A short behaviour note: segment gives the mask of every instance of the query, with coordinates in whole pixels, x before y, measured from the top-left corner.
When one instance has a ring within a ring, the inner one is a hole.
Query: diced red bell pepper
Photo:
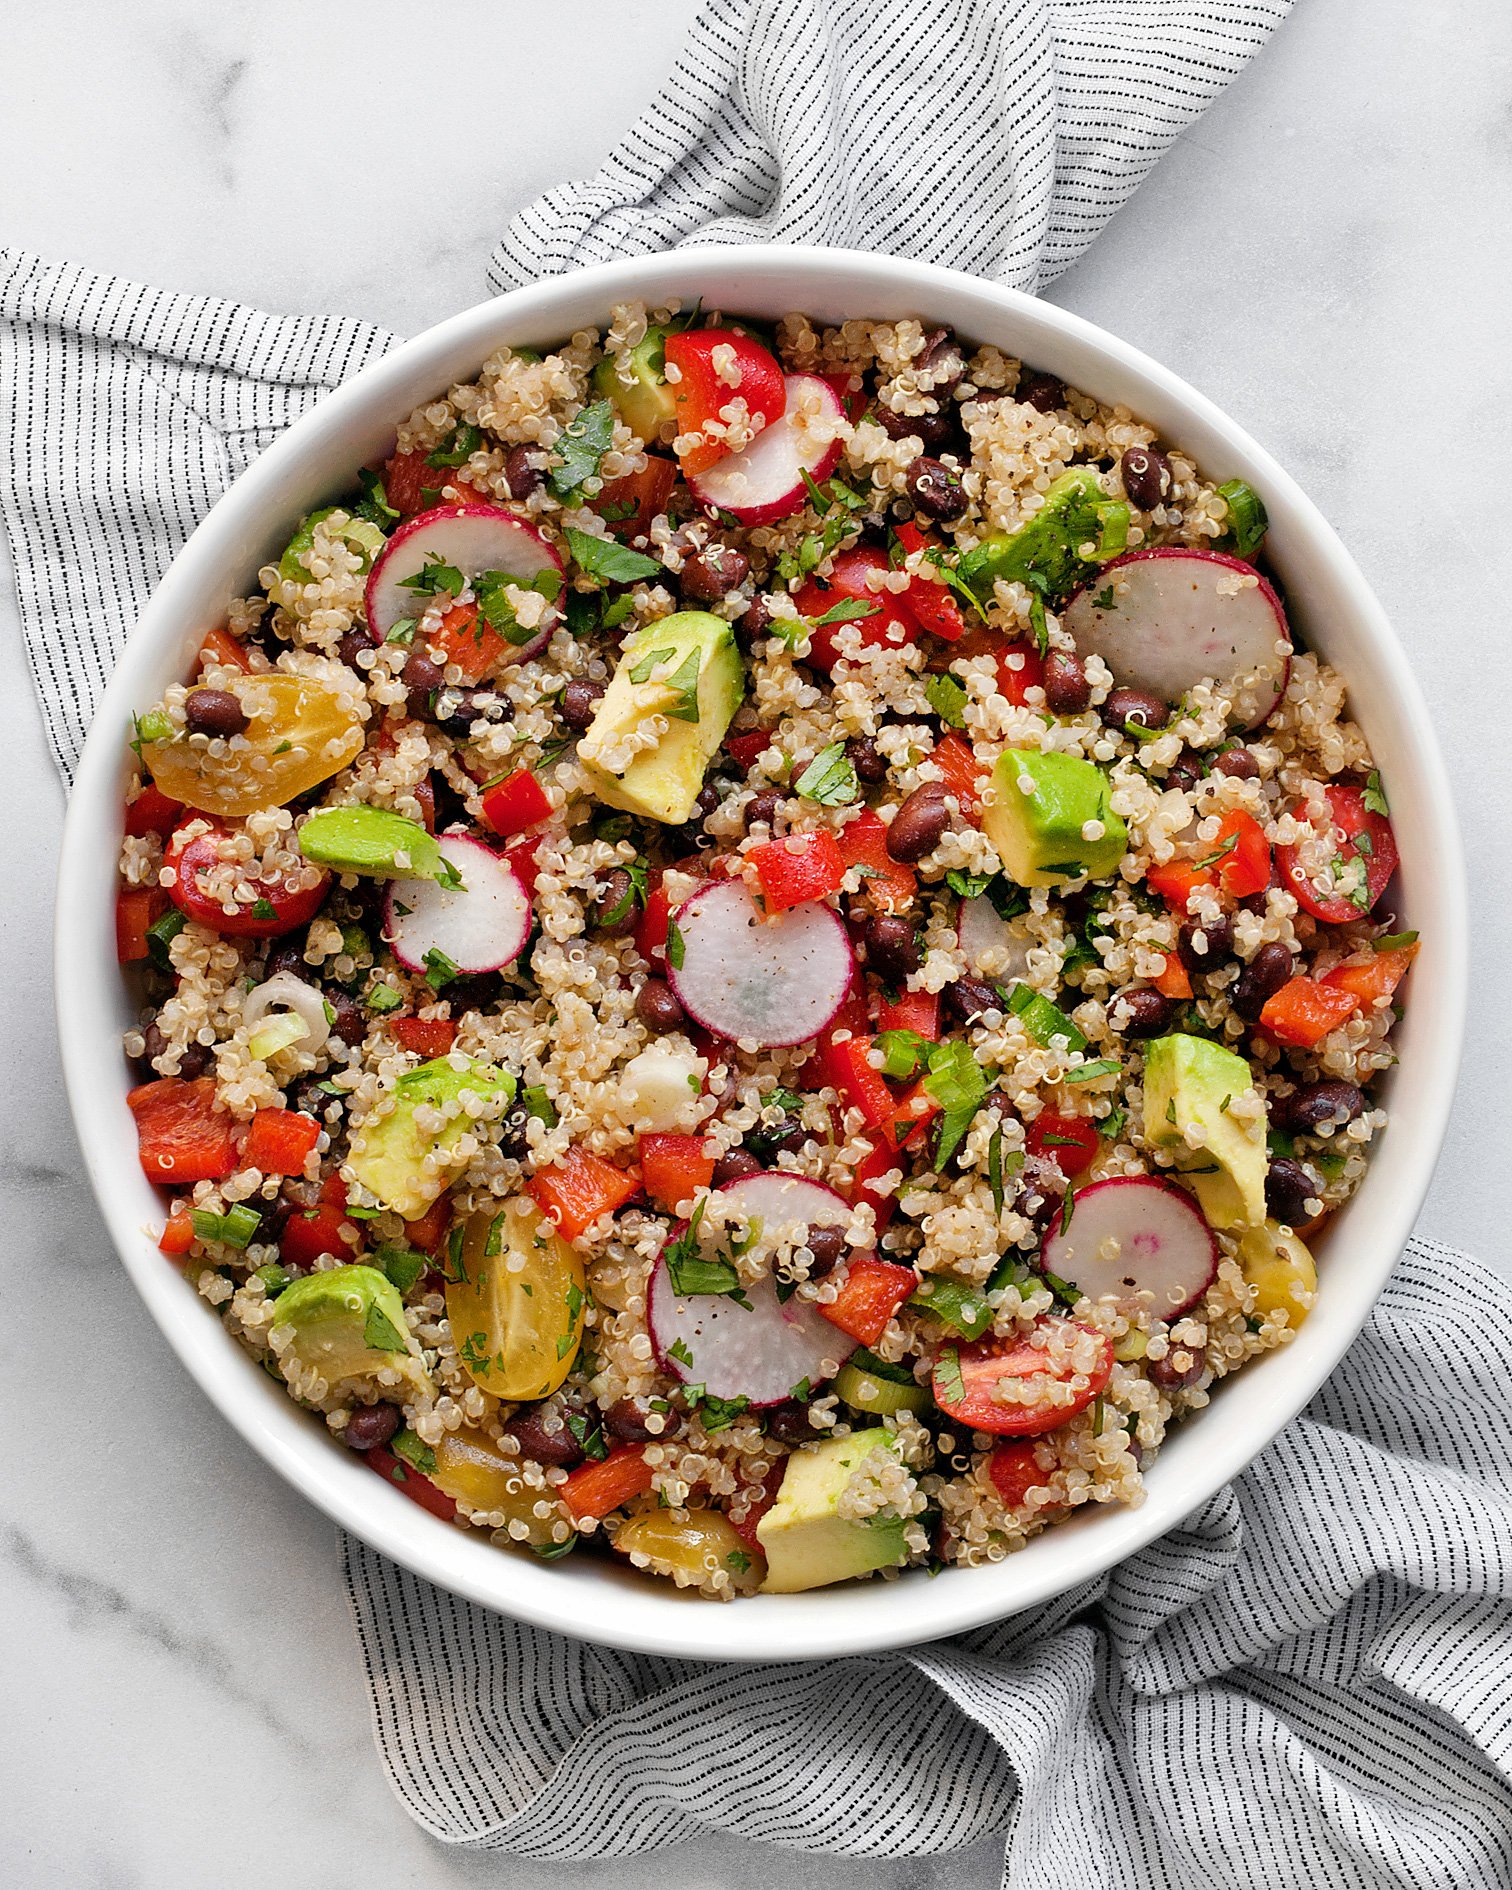
[[[763,1558],[765,1553],[757,1534],[757,1525],[776,1502],[786,1470],[786,1459],[782,1458],[768,1469],[762,1481],[761,1492],[751,1503],[743,1519],[737,1522],[732,1515],[728,1519],[747,1549]]]
[[[552,801],[535,774],[527,769],[521,769],[489,787],[482,796],[483,815],[495,832],[504,838],[516,835],[548,818],[552,811]]]
[[[835,554],[826,578],[810,577],[794,595],[795,608],[812,626],[809,665],[829,672],[840,658],[835,636],[842,620],[860,633],[861,647],[901,647],[918,641],[919,623],[898,592],[871,588],[866,581],[872,573],[888,573],[891,567],[886,553],[878,547],[862,545]],[[828,623],[820,621],[833,610],[853,602],[867,607],[864,615]]]
[[[411,1248],[434,1256],[449,1231],[452,1213],[451,1199],[449,1193],[443,1195],[422,1215],[404,1223],[406,1238]]]
[[[458,1025],[453,1019],[430,1018],[402,1015],[390,1019],[388,1028],[403,1048],[426,1059],[443,1056],[449,1052],[455,1040]]]
[[[1398,852],[1390,820],[1366,808],[1364,788],[1340,782],[1325,789],[1332,817],[1336,864],[1342,866],[1359,858],[1364,864],[1363,899],[1352,899],[1341,894],[1318,895],[1302,868],[1296,846],[1279,846],[1275,857],[1281,881],[1308,913],[1326,923],[1345,923],[1358,919],[1376,904],[1397,867]]]
[[[134,800],[126,805],[124,830],[127,835],[138,837],[152,833],[166,836],[170,834],[183,812],[183,805],[167,796],[153,783],[148,781]]]
[[[827,373],[818,377],[825,381],[840,400],[847,419],[854,425],[865,412],[870,400],[859,375],[848,373]]]
[[[898,1170],[900,1166],[898,1155],[880,1135],[870,1144],[870,1152],[851,1169],[851,1179],[846,1197],[852,1206],[865,1202],[873,1207],[875,1214],[875,1226],[878,1237],[887,1228],[896,1210],[896,1198],[892,1193],[882,1194],[872,1185],[882,1176]]]
[[[760,415],[768,425],[781,417],[787,404],[784,371],[771,353],[752,337],[731,329],[697,329],[669,335],[665,344],[665,361],[677,376],[672,380],[679,437],[702,432],[705,439],[679,452],[680,465],[685,474],[704,471],[732,451],[724,435],[705,432],[711,422],[720,424],[722,410],[738,397],[752,417]],[[734,365],[730,380],[719,374],[714,362],[715,351],[726,347],[733,351]]]
[[[706,1152],[707,1144],[703,1136],[671,1133],[642,1133],[638,1139],[638,1150],[645,1193],[657,1204],[672,1212],[711,1183],[715,1164],[714,1156]]]
[[[892,1144],[892,1121],[897,1109],[892,1093],[878,1069],[872,1067],[868,1060],[872,1045],[871,1037],[862,1035],[836,1041],[832,1035],[823,1041],[817,1058],[823,1081],[837,1090],[844,1105],[860,1111],[866,1128],[877,1132]]]
[[[235,1128],[231,1117],[217,1108],[215,1079],[207,1076],[190,1081],[163,1077],[130,1090],[126,1099],[136,1122],[142,1171],[155,1183],[182,1186],[199,1180],[220,1180],[233,1172],[237,1164]]]
[[[639,1191],[640,1184],[630,1175],[583,1149],[574,1145],[560,1161],[537,1171],[526,1185],[528,1193],[566,1239],[575,1239],[602,1216],[616,1210]]]
[[[302,1173],[307,1157],[317,1144],[322,1126],[314,1117],[291,1110],[267,1108],[256,1111],[249,1128],[242,1154],[243,1165],[257,1169],[265,1175],[291,1176]]]
[[[369,1467],[382,1476],[417,1504],[444,1522],[455,1519],[457,1505],[454,1500],[410,1464],[400,1459],[383,1446],[377,1445],[362,1453]]]
[[[542,836],[534,835],[517,842],[504,850],[505,856],[520,879],[528,897],[533,898],[539,868],[537,856]]]
[[[922,628],[947,641],[956,642],[966,633],[967,624],[956,598],[941,578],[917,574],[912,577],[907,590],[902,594],[908,609]],[[894,526],[894,533],[905,555],[939,548],[939,538],[923,531],[913,521],[904,521]]]
[[[884,1000],[880,1007],[878,1031],[910,1030],[934,1043],[940,1040],[939,993],[924,991],[904,991],[893,1001]]]
[[[1031,1155],[1045,1157],[1057,1163],[1067,1180],[1083,1174],[1091,1165],[1098,1151],[1099,1136],[1094,1121],[1085,1117],[1072,1117],[1046,1111],[1041,1113],[1025,1131],[1025,1147]]]
[[[115,925],[118,962],[128,964],[140,962],[149,956],[148,929],[167,907],[169,897],[159,886],[121,888],[117,896]]]
[[[773,745],[773,735],[770,730],[758,729],[745,733],[726,737],[724,747],[742,770],[749,771],[757,759]]]
[[[1155,989],[1170,999],[1189,999],[1194,995],[1189,973],[1177,954],[1166,953],[1161,971],[1152,981]]]
[[[1259,1019],[1260,1027],[1278,1042],[1302,1048],[1312,1048],[1356,1011],[1360,1003],[1355,992],[1299,976],[1291,979],[1264,1003]]]
[[[1034,1445],[1025,1438],[996,1446],[988,1462],[989,1476],[999,1496],[1008,1508],[1017,1509],[1022,1505],[1029,1491],[1046,1485],[1049,1473],[1041,1469],[1036,1459]]]
[[[1044,663],[1039,651],[1030,643],[1015,641],[1004,646],[998,651],[997,662],[999,693],[1014,706],[1028,706],[1028,692],[1032,689],[1043,691]]]
[[[860,866],[866,869],[862,891],[885,913],[898,913],[913,904],[917,891],[917,875],[911,866],[892,860],[886,850],[887,827],[875,810],[869,809],[841,830],[838,841],[841,858],[847,867]]]
[[[1339,965],[1324,975],[1318,982],[1351,992],[1356,998],[1360,1009],[1368,1011],[1384,1000],[1389,1000],[1410,967],[1418,948],[1415,940],[1411,945],[1374,953],[1364,961],[1352,961]]]
[[[653,1467],[646,1461],[644,1445],[626,1445],[613,1450],[602,1460],[585,1462],[568,1476],[558,1489],[558,1494],[575,1522],[598,1520],[652,1489]]]
[[[1237,900],[1265,890],[1271,879],[1271,850],[1261,826],[1246,810],[1235,808],[1222,815],[1217,836],[1195,859],[1175,860],[1148,868],[1146,881],[1175,911],[1187,912],[1192,894],[1199,888],[1217,889]]]
[[[1089,1369],[1080,1373],[1071,1363],[1057,1364],[1028,1338],[1008,1340],[990,1339],[943,1348],[933,1370],[932,1391],[938,1407],[959,1422],[992,1435],[1033,1436],[1064,1426],[1105,1390],[1113,1368],[1112,1342],[1092,1328],[1050,1315],[1040,1321],[1037,1330],[1053,1326],[1099,1342]],[[1015,1382],[1021,1395],[1009,1401],[995,1395],[999,1388]],[[1071,1390],[1071,1396],[1063,1401],[1062,1390]]]
[[[223,935],[239,937],[275,937],[313,919],[329,890],[330,874],[323,874],[313,886],[291,889],[280,879],[255,881],[256,900],[229,913],[201,887],[201,878],[218,866],[219,833],[212,831],[186,841],[176,838],[169,845],[165,859],[176,875],[169,894],[186,916]]]
[[[606,483],[597,497],[588,501],[616,537],[626,541],[647,537],[654,517],[665,513],[677,479],[677,465],[672,459],[649,454],[644,469],[623,475]]]
[[[872,1346],[880,1339],[892,1317],[918,1286],[918,1277],[912,1268],[902,1267],[865,1254],[852,1260],[834,1301],[817,1308],[829,1322],[864,1346]]]
[[[289,1217],[278,1240],[281,1259],[296,1272],[308,1272],[322,1255],[331,1255],[343,1261],[351,1261],[360,1239],[358,1229],[346,1215],[346,1190],[338,1175],[331,1175],[322,1186],[315,1208],[294,1211]]]
[[[202,640],[199,656],[201,666],[215,664],[237,668],[244,673],[251,672],[252,662],[245,645],[224,628],[216,627],[207,632]]]
[[[974,823],[980,814],[982,785],[987,771],[968,742],[952,731],[938,743],[929,758],[940,771],[946,790],[958,799],[963,817]]]
[[[891,1125],[891,1135],[899,1148],[913,1144],[917,1147],[922,1140],[922,1132],[935,1116],[941,1113],[941,1105],[920,1079],[912,1085],[894,1107]]]
[[[385,495],[389,504],[406,518],[440,505],[443,488],[454,487],[469,502],[476,500],[494,504],[493,495],[473,487],[462,475],[461,468],[429,466],[426,449],[414,449],[408,452],[393,454],[383,469]]]
[[[636,947],[643,958],[659,968],[664,960],[671,908],[659,871],[654,870],[649,877],[645,905],[637,921],[634,935]]]
[[[160,1251],[169,1256],[181,1256],[189,1251],[194,1237],[193,1224],[189,1208],[182,1202],[174,1202],[158,1244]]]
[[[825,898],[840,889],[847,866],[836,840],[828,831],[822,829],[769,842],[746,855],[755,868],[768,909],[776,913],[811,901]]]

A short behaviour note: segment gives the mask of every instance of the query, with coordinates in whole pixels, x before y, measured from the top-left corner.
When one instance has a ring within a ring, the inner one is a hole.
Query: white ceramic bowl
[[[1424,1196],[1447,1121],[1465,1005],[1466,917],[1461,853],[1449,792],[1421,697],[1377,601],[1319,511],[1270,457],[1200,394],[1134,349],[1061,309],[950,271],[854,252],[751,247],[691,250],[593,268],[506,295],[441,323],[370,367],[320,403],[251,467],[200,526],[166,574],[119,664],[84,752],[63,841],[57,908],[59,1025],[68,1090],[92,1185],[123,1262],[170,1343],[211,1400],[264,1458],[338,1522],[412,1570],[483,1605],[567,1634],[669,1655],[775,1659],[829,1655],[916,1643],[976,1626],[1056,1595],[1164,1534],[1243,1468],[1311,1397],[1354,1338],[1399,1254]],[[1364,728],[1388,785],[1402,860],[1398,909],[1425,937],[1399,1039],[1401,1063],[1385,1085],[1393,1123],[1361,1190],[1326,1238],[1320,1300],[1297,1340],[1222,1385],[1209,1408],[1176,1430],[1150,1471],[1142,1508],[1084,1510],[996,1566],[712,1606],[586,1555],[549,1566],[432,1519],[334,1442],[247,1357],[154,1246],[164,1209],[139,1169],[119,1036],[136,1020],[114,960],[113,903],[129,715],[183,675],[199,637],[284,542],[299,515],[347,485],[355,468],[389,447],[397,421],[434,392],[470,378],[502,342],[545,347],[578,328],[598,326],[616,301],[675,297],[764,318],[800,309],[822,319],[917,315],[1018,355],[1106,402],[1122,402],[1219,478],[1244,476],[1263,494],[1273,524],[1268,545],[1298,627],[1348,679],[1352,712]]]

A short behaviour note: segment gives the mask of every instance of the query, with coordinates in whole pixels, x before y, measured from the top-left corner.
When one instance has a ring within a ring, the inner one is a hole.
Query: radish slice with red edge
[[[819,902],[808,902],[764,920],[742,880],[722,880],[703,887],[682,904],[673,916],[667,953],[667,978],[684,1009],[703,1027],[721,1037],[776,1048],[809,1041],[831,1023],[843,1005],[854,974],[854,957],[844,924],[833,910]]]
[[[1114,1363],[1111,1342],[1094,1328],[1054,1314],[1038,1320],[1030,1335],[1015,1339],[989,1339],[941,1348],[932,1371],[931,1392],[938,1407],[957,1422],[990,1435],[1031,1436],[1060,1428],[1082,1412],[1107,1387]]]
[[[775,522],[800,509],[810,496],[804,475],[817,482],[827,478],[838,464],[842,450],[835,423],[844,423],[843,404],[831,385],[816,375],[798,373],[785,377],[786,407],[781,417],[767,425],[746,447],[717,461],[704,471],[688,475],[687,482],[697,501],[707,507],[730,514],[748,528]]]
[[[1212,1231],[1190,1196],[1174,1184],[1154,1177],[1115,1177],[1091,1184],[1073,1195],[1071,1218],[1063,1229],[1059,1216],[1041,1243],[1041,1269],[1062,1278],[1090,1299],[1125,1299],[1148,1294],[1152,1315],[1169,1323],[1199,1302],[1216,1275],[1219,1253]]]
[[[784,1403],[805,1380],[813,1387],[831,1375],[854,1349],[854,1343],[818,1314],[812,1303],[795,1295],[781,1303],[770,1277],[745,1291],[749,1309],[726,1294],[679,1295],[673,1285],[664,1248],[653,1272],[648,1295],[648,1326],[660,1369],[721,1399],[744,1398],[754,1408]],[[717,1191],[770,1235],[781,1227],[846,1225],[852,1209],[829,1188],[793,1175],[767,1172],[740,1178]],[[682,1222],[669,1237],[668,1247],[688,1232]]]
[[[470,583],[484,572],[501,572],[523,586],[547,573],[563,579],[563,562],[554,548],[536,529],[504,506],[468,504],[433,508],[404,523],[395,531],[370,573],[366,593],[366,612],[371,631],[381,642],[401,619],[420,617],[429,599],[404,585],[419,574],[429,562],[438,561],[457,570]],[[525,660],[545,646],[560,612],[554,601],[546,612],[540,628],[525,645],[511,646],[516,660]]]
[[[1210,679],[1232,700],[1234,721],[1247,729],[1260,725],[1273,710],[1288,682],[1291,638],[1281,601],[1272,586],[1247,563],[1222,553],[1161,547],[1133,552],[1109,562],[1069,601],[1060,620],[1082,656],[1100,655],[1119,684],[1145,689],[1172,705],[1203,680]]]
[[[461,973],[474,974],[501,969],[517,959],[529,936],[532,913],[529,893],[510,860],[469,835],[445,835],[438,842],[441,855],[458,873],[461,884],[450,889],[431,879],[397,879],[388,884],[383,936],[402,965],[421,976],[447,961]]]
[[[960,951],[972,970],[980,973],[983,956],[990,952],[1007,955],[994,960],[991,976],[998,980],[1018,980],[1027,976],[1030,944],[1027,934],[1013,922],[1002,918],[986,895],[961,900],[957,915],[957,937]]]

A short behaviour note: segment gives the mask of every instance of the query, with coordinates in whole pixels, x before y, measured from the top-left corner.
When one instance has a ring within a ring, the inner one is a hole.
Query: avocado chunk
[[[389,1114],[369,1116],[353,1134],[346,1169],[348,1176],[385,1206],[408,1220],[420,1217],[458,1176],[466,1161],[454,1155],[456,1144],[478,1126],[466,1113],[451,1114],[438,1129],[422,1129],[415,1118],[422,1107],[445,1110],[469,1090],[482,1098],[514,1098],[515,1078],[493,1066],[473,1060],[457,1071],[447,1057],[424,1063],[398,1078],[393,1091],[394,1108]]]
[[[998,578],[1023,583],[1044,598],[1062,598],[1081,586],[1092,567],[1119,554],[1127,544],[1129,506],[1102,493],[1094,468],[1078,465],[1059,475],[1047,489],[1041,509],[1013,532],[989,537],[960,557],[957,574],[981,603],[990,601]]]
[[[1229,1113],[1229,1103],[1253,1088],[1253,1074],[1246,1059],[1205,1037],[1174,1033],[1151,1041],[1146,1048],[1144,1080],[1144,1135],[1149,1146],[1179,1148],[1178,1171],[1191,1188],[1211,1226],[1220,1229],[1258,1227],[1266,1221],[1265,1186],[1268,1162],[1266,1117],[1263,1108],[1255,1117],[1237,1119]],[[1200,1131],[1200,1144],[1193,1148],[1186,1133],[1194,1124]]]
[[[675,389],[665,379],[665,345],[670,329],[653,325],[628,356],[620,360],[607,356],[594,368],[593,391],[611,401],[621,419],[644,443],[657,441],[663,424],[676,419]]]
[[[593,793],[607,805],[672,826],[684,824],[693,813],[708,764],[719,749],[744,692],[744,672],[730,623],[709,613],[690,610],[644,626],[632,636],[577,754]],[[651,717],[665,718],[666,730],[649,746],[640,745]]]
[[[334,870],[381,878],[424,877],[447,883],[456,879],[456,869],[443,857],[437,839],[418,824],[388,810],[365,805],[320,808],[303,822],[296,837],[304,858]]]
[[[791,1593],[823,1586],[903,1563],[907,1554],[904,1518],[887,1515],[855,1520],[839,1515],[839,1503],[852,1477],[870,1453],[880,1446],[896,1453],[896,1439],[879,1426],[803,1447],[789,1456],[777,1500],[757,1525],[757,1536],[767,1560],[767,1573],[762,1585],[764,1592]]]
[[[1095,879],[1113,876],[1128,845],[1126,823],[1112,809],[1109,777],[1096,763],[1063,753],[1010,749],[998,757],[983,804],[982,829],[998,854],[1008,877],[1024,888],[1048,886],[1085,875]]]
[[[399,1292],[385,1274],[368,1265],[346,1265],[310,1274],[290,1282],[278,1295],[272,1332],[290,1331],[289,1342],[276,1349],[281,1371],[291,1384],[316,1371],[332,1390],[354,1382],[373,1381],[381,1371],[398,1371],[413,1392],[428,1389],[430,1381],[421,1361],[410,1353],[408,1329]]]

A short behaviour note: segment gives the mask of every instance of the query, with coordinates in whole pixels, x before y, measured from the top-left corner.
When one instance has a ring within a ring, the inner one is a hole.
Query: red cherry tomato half
[[[1092,1327],[1050,1314],[1039,1321],[1030,1337],[1014,1341],[985,1340],[942,1349],[932,1375],[932,1394],[941,1411],[975,1430],[994,1435],[1029,1436],[1059,1428],[1079,1414],[1105,1389],[1113,1368],[1112,1342]]]
[[[1303,909],[1322,922],[1336,924],[1358,919],[1376,904],[1396,869],[1399,856],[1389,818],[1366,807],[1367,788],[1341,782],[1325,789],[1334,824],[1334,877],[1358,859],[1364,866],[1364,886],[1351,897],[1340,893],[1320,895],[1306,876],[1296,846],[1278,846],[1276,859],[1282,883],[1295,896]]]
[[[826,624],[820,619],[849,605],[866,606],[866,613],[848,620],[859,633],[863,647],[900,646],[918,641],[919,623],[895,592],[871,590],[866,581],[869,574],[890,570],[887,554],[875,546],[859,546],[836,554],[828,577],[808,579],[793,597],[798,613],[812,624],[810,666],[830,671],[840,656],[834,639],[842,618]]]
[[[783,370],[771,353],[750,336],[730,329],[701,329],[670,335],[665,343],[665,360],[678,376],[673,383],[679,437],[703,431],[712,422],[721,423],[722,409],[739,398],[752,416],[761,415],[767,425],[777,420],[785,411],[787,394]],[[707,433],[703,442],[684,450],[679,456],[684,473],[701,473],[732,451],[720,433]],[[715,351],[729,348],[734,362],[723,375],[714,363]]]
[[[1055,1161],[1066,1179],[1072,1179],[1087,1171],[1096,1156],[1099,1138],[1096,1126],[1089,1118],[1066,1116],[1044,1111],[1026,1130],[1025,1139],[1028,1153]]]
[[[989,1477],[1006,1507],[1015,1509],[1021,1506],[1030,1490],[1043,1486],[1049,1481],[1049,1473],[1041,1469],[1036,1459],[1034,1446],[1026,1439],[1002,1444],[993,1451],[988,1463]]]
[[[206,888],[203,881],[220,865],[218,849],[222,835],[216,830],[186,841],[176,838],[170,845],[165,859],[176,875],[169,895],[186,916],[224,935],[243,937],[276,937],[308,921],[316,914],[330,885],[330,874],[324,874],[310,887],[289,887],[281,878],[253,881],[254,899],[228,912]]]

